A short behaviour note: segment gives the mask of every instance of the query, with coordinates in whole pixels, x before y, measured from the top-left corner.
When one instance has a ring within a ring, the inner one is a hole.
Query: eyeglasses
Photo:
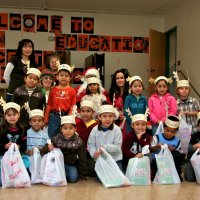
[[[54,78],[50,77],[47,76],[42,79],[46,80],[50,80],[53,81],[53,79]]]

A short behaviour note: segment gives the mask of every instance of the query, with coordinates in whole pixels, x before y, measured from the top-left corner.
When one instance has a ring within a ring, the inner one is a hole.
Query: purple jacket
[[[160,96],[156,93],[150,97],[148,101],[148,105],[150,112],[150,120],[152,123],[154,125],[158,123],[158,121],[160,121],[164,122],[166,118],[166,111],[165,107],[169,108],[168,109],[168,115],[176,115],[177,113],[177,103],[175,97],[174,98],[171,94],[167,93],[160,99]]]

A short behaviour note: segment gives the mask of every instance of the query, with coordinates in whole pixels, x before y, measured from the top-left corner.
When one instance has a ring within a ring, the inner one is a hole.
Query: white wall
[[[199,10],[200,6],[200,1],[198,0],[194,0],[190,1],[183,1],[182,5],[174,11],[168,15],[165,19],[165,31],[169,30],[174,27],[177,26],[177,60],[181,60],[181,65],[176,67],[178,70],[182,70],[186,75],[187,73],[187,68],[189,71],[189,75],[191,83],[195,86],[196,90],[200,93],[200,80],[199,76],[200,72],[200,38],[199,40],[200,34],[200,26],[199,24],[200,14]],[[192,91],[191,95],[197,97]]]
[[[62,12],[26,10],[8,9],[0,9],[0,12],[5,13],[15,13],[30,14],[55,15],[64,16],[63,21],[63,33],[70,33],[71,28],[70,25],[70,21],[72,16],[86,17],[93,17],[95,22],[94,27],[94,34],[100,35],[119,36],[130,36],[149,37],[149,28],[154,29],[159,31],[163,31],[164,27],[164,19],[160,17],[155,17],[132,15],[123,15],[88,13]],[[116,71],[117,67],[118,60],[120,59],[120,66],[124,67],[129,69],[131,75],[139,74],[144,80],[146,86],[148,77],[147,70],[149,66],[149,53],[142,54],[138,53],[117,53],[111,52],[109,53],[105,53],[105,85],[107,89],[110,87],[110,75]],[[52,33],[29,33],[17,31],[6,31],[6,48],[16,48],[19,40],[23,38],[28,38],[32,39],[35,45],[35,50],[54,50],[54,42],[48,41],[48,36],[53,35]],[[71,63],[75,65],[75,66],[84,67],[84,59],[89,55],[96,52],[85,52],[71,51]]]

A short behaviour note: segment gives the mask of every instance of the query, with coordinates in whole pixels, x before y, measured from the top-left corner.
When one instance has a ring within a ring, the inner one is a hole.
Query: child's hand
[[[169,148],[170,152],[176,149],[172,146],[170,145],[168,145],[168,150]]]
[[[10,142],[5,145],[5,149],[9,149],[10,145],[11,147],[12,142]]]
[[[48,144],[48,150],[51,151],[55,148],[54,147],[53,144]]]
[[[142,153],[138,153],[138,155],[137,153],[135,157],[140,158],[144,157],[143,156],[143,154]]]
[[[193,145],[193,147],[196,151],[197,148],[200,148],[200,143],[196,143],[198,144]]]
[[[94,153],[94,157],[95,159],[99,157],[99,156],[102,152],[100,149]]]
[[[33,150],[26,150],[26,154],[30,155],[31,157],[33,154]]]

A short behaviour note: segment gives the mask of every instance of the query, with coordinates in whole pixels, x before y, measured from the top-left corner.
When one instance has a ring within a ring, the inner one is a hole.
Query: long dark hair
[[[33,40],[27,39],[21,39],[23,40],[19,41],[18,47],[16,51],[16,55],[18,60],[21,60],[22,58],[22,49],[25,44],[30,43],[31,43],[32,47],[32,53],[29,57],[30,63],[36,65],[34,51],[34,45],[32,41]]]
[[[129,77],[127,76],[130,76],[128,70],[124,68],[122,68],[118,70],[112,75],[111,86],[109,92],[109,94],[111,102],[113,101],[113,94],[115,93],[116,96],[120,95],[120,90],[116,83],[116,76],[118,73],[122,73],[124,74],[125,82],[124,92],[122,96],[123,101],[124,101],[126,97],[129,93],[129,83],[125,80]]]

